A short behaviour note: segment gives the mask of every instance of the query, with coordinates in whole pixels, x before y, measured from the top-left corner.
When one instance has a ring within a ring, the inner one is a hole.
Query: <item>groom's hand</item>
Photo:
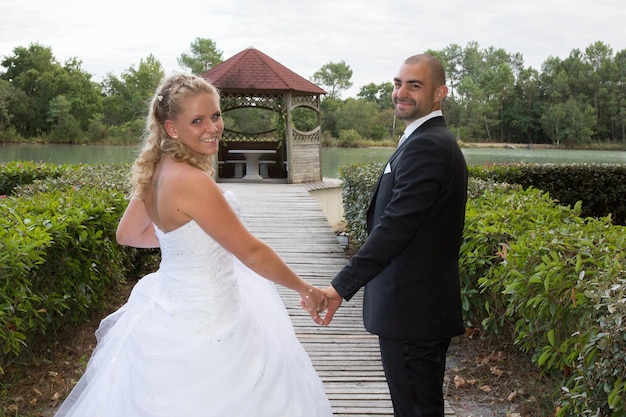
[[[341,296],[335,289],[331,284],[322,290],[326,294],[328,303],[327,304],[326,313],[323,318],[323,325],[328,326],[332,320],[335,313],[340,306],[343,300]]]

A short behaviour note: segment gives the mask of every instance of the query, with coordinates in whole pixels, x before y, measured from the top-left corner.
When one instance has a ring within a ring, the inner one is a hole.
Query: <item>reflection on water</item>
[[[137,148],[126,146],[88,145],[68,145],[6,144],[0,143],[0,162],[23,160],[41,161],[55,163],[99,163],[132,162],[136,156]],[[539,149],[463,148],[463,152],[469,165],[480,165],[498,163],[527,162],[532,163],[597,163],[626,164],[626,152],[614,151],[593,151],[571,150]],[[322,148],[322,172],[324,177],[338,178],[340,166],[358,163],[385,162],[393,152],[394,148]]]

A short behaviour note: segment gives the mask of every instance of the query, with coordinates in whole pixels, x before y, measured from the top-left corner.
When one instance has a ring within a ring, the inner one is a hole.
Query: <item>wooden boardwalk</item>
[[[278,287],[279,292],[287,308],[299,339],[310,356],[316,369],[323,381],[333,409],[334,416],[346,417],[365,416],[394,416],[387,386],[380,361],[377,338],[364,330],[361,310],[362,290],[348,303],[344,302],[329,327],[321,327],[312,322],[309,315],[300,308],[298,295],[293,291]],[[297,273],[312,284],[321,287],[326,286],[347,261],[346,256],[317,202],[301,184],[223,183],[220,187],[234,191],[242,205],[242,220],[252,233],[270,245],[288,264]],[[446,404],[446,416],[455,416],[454,411]]]

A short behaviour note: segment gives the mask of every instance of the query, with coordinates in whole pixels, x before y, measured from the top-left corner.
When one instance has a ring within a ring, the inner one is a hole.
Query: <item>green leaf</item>
[[[554,329],[552,329],[548,331],[547,335],[550,346],[554,347],[555,345],[555,334]]]

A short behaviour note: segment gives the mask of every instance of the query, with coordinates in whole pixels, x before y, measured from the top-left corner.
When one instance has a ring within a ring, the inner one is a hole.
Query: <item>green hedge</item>
[[[494,186],[471,198],[468,203],[464,243],[461,249],[461,275],[465,294],[468,320],[487,331],[508,334],[521,350],[533,353],[533,362],[551,375],[564,377],[564,393],[559,415],[575,416],[592,415],[600,408],[605,416],[625,412],[625,381],[621,380],[625,366],[626,341],[621,330],[622,321],[626,322],[623,293],[626,288],[626,227],[613,225],[608,218],[582,218],[580,203],[572,208],[559,205],[547,193],[531,188],[525,190],[504,186]],[[605,355],[607,349],[621,354]]]
[[[340,176],[342,180],[342,197],[345,223],[353,246],[360,247],[364,242],[367,236],[366,214],[371,198],[372,190],[384,165],[380,163],[372,163],[370,164],[359,164],[347,165],[340,168]]]
[[[46,163],[39,163],[27,161],[17,161],[0,164],[0,196],[5,195],[10,195],[16,187],[24,184],[28,184],[34,181],[49,178],[57,178],[67,169],[68,165],[58,165]]]
[[[534,187],[547,192],[555,199],[566,205],[574,206],[578,201],[582,201],[582,217],[602,217],[610,215],[615,224],[626,225],[626,169],[626,165],[598,164],[502,164],[490,166],[469,166],[470,175],[477,178],[490,179],[494,181],[519,184],[525,187]]]
[[[626,416],[626,381],[622,378],[626,364],[626,337],[622,331],[626,318],[626,227],[612,224],[610,218],[581,218],[582,205],[563,206],[544,191],[476,178],[471,175],[466,220],[460,263],[464,314],[468,325],[480,327],[487,333],[497,333],[507,336],[523,350],[533,354],[533,362],[546,372],[563,379],[563,392],[553,393],[559,400],[558,416],[602,415]],[[343,180],[348,186],[344,199],[346,222],[354,243],[358,248],[365,236],[363,218],[380,165],[352,166],[343,170]]]
[[[15,175],[15,164],[2,164],[0,168],[0,178],[23,178],[25,183],[12,182],[10,194],[0,199],[0,301],[0,347],[4,355],[0,369],[18,356],[26,346],[31,346],[37,341],[48,339],[62,326],[83,321],[106,305],[108,295],[125,278],[136,274],[138,268],[154,266],[153,252],[121,247],[115,241],[115,231],[126,204],[126,178],[129,168],[126,164],[92,165],[75,165],[59,167],[57,172],[46,165],[34,167],[33,172]],[[55,173],[36,180],[29,182],[39,171]],[[33,167],[25,164],[26,171]]]

